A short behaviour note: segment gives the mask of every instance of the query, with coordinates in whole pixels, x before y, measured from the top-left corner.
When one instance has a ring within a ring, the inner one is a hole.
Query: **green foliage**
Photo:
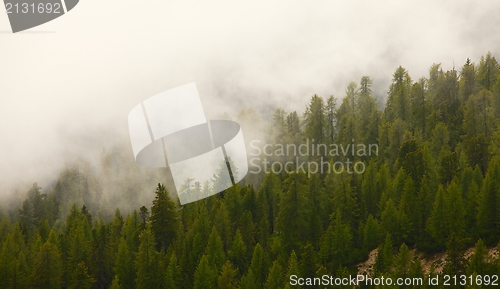
[[[123,289],[130,289],[134,288],[135,276],[134,263],[133,265],[134,258],[134,254],[127,244],[127,241],[122,237],[120,240],[117,253],[114,270],[116,276],[122,285]]]
[[[61,284],[62,268],[61,260],[59,251],[56,245],[48,241],[43,244],[33,264],[33,268],[31,280],[34,288],[47,289],[53,289],[60,288]]]
[[[90,289],[92,285],[95,281],[88,273],[87,267],[84,262],[80,262],[77,266],[73,274],[72,274],[69,288],[72,289]]]
[[[498,238],[500,231],[499,223],[500,213],[498,206],[500,203],[500,184],[498,178],[500,174],[500,160],[496,158],[490,163],[480,195],[477,219],[479,226],[480,234],[487,244],[492,245],[498,243]]]
[[[238,284],[238,280],[237,277],[238,273],[237,269],[234,268],[229,260],[222,266],[221,274],[218,276],[217,281],[217,287],[221,289],[236,289]]]
[[[242,111],[237,117],[246,123],[257,124],[270,144],[301,144],[307,139],[315,144],[378,144],[380,153],[369,156],[354,157],[351,161],[362,161],[366,167],[364,174],[326,172],[308,175],[302,172],[259,173],[251,176],[219,194],[180,207],[158,181],[163,178],[148,170],[141,171],[130,159],[115,151],[103,152],[101,168],[94,171],[85,161],[68,167],[55,179],[53,187],[45,191],[35,183],[27,190],[25,198],[3,204],[0,209],[0,288],[254,288],[290,288],[289,276],[316,277],[324,275],[347,276],[354,273],[358,264],[367,260],[369,251],[377,255],[373,271],[376,276],[424,277],[429,269],[420,259],[447,253],[442,274],[492,275],[498,272],[500,261],[490,250],[500,242],[500,182],[500,68],[495,58],[487,53],[477,65],[468,59],[459,72],[452,70],[444,71],[439,64],[431,65],[428,76],[413,83],[407,70],[399,66],[393,75],[384,112],[380,110],[373,91],[371,77],[363,76],[359,83],[349,82],[343,99],[323,98],[316,94],[311,97],[304,113],[277,108],[268,118],[261,118],[253,108]],[[330,162],[345,161],[349,155],[329,156],[324,153],[313,156],[270,156],[271,161],[319,161]],[[209,191],[224,180],[216,176],[211,183],[187,183],[186,189],[195,194]],[[145,205],[137,196],[148,196],[142,191],[146,186],[152,194],[156,185],[156,194],[152,203]],[[463,253],[475,245],[474,252],[467,263]],[[146,183],[130,177],[130,173],[148,177]],[[122,203],[139,204],[136,208],[122,207]],[[439,271],[437,265],[430,265],[431,275]],[[263,122],[270,119],[266,130]]]
[[[162,273],[162,267],[160,261],[160,255],[155,249],[155,239],[149,227],[141,233],[139,250],[136,257],[135,264],[136,272],[137,276],[136,281],[136,288],[150,289],[161,288],[163,282]]]
[[[155,200],[153,200],[153,205],[151,208],[151,215],[150,219],[151,223],[151,229],[154,234],[157,246],[163,253],[175,238],[178,230],[178,219],[176,206],[170,197],[168,192],[164,186],[158,183]]]
[[[308,191],[306,174],[300,173],[291,173],[284,183],[284,193],[280,196],[279,211],[276,223],[277,230],[282,234],[282,239],[287,240],[286,249],[289,251],[299,248],[307,235],[307,217],[309,213],[309,209],[303,205],[307,203],[306,192]]]
[[[198,266],[194,275],[194,284],[193,289],[205,289],[216,288],[217,274],[215,270],[210,266],[207,256],[203,255]]]

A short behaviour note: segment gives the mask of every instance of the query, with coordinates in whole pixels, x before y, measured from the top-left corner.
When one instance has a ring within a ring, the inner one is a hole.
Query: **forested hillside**
[[[488,249],[497,246],[500,240],[500,65],[489,52],[477,64],[468,59],[460,69],[445,71],[437,63],[430,67],[428,77],[414,80],[405,68],[399,67],[394,71],[384,110],[373,95],[371,78],[367,76],[349,84],[343,98],[314,96],[304,100],[305,112],[287,112],[277,107],[268,123],[261,124],[267,137],[262,143],[299,145],[308,141],[324,145],[378,144],[377,154],[330,154],[326,152],[301,156],[300,160],[335,163],[349,160],[366,164],[363,173],[309,172],[249,173],[243,182],[209,198],[182,206],[164,186],[163,171],[138,168],[131,156],[111,151],[104,152],[100,169],[93,169],[84,163],[66,168],[50,188],[44,191],[35,183],[20,206],[4,203],[0,209],[0,288],[148,288],[290,288],[290,274],[303,277],[344,276],[357,273],[357,264],[367,260],[370,252],[378,248],[373,272],[375,276],[424,277],[424,267],[416,252],[426,257],[439,253],[447,253],[442,271],[429,268],[431,273],[448,274],[487,275],[500,274],[500,260],[489,256]],[[274,154],[265,158],[271,163],[292,161],[299,158]],[[186,188],[191,191],[211,189],[211,185],[194,183]],[[242,119],[256,118],[254,110],[243,110],[238,117]],[[135,206],[145,195],[149,200],[150,206]],[[475,250],[469,259],[464,259],[463,253],[472,246]]]

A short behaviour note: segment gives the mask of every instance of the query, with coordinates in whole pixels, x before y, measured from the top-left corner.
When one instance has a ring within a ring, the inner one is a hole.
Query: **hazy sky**
[[[468,56],[475,62],[490,50],[498,58],[500,54],[500,1],[399,1],[376,0],[354,1],[172,1],[160,0],[142,1],[118,0],[96,1],[82,0],[71,12],[53,21],[22,33],[12,34],[6,13],[0,13],[0,195],[6,195],[12,186],[19,182],[33,183],[57,172],[66,161],[71,162],[78,155],[97,159],[102,148],[126,139],[128,113],[137,103],[162,91],[190,82],[196,82],[208,117],[213,119],[225,112],[235,115],[240,108],[254,107],[260,111],[277,106],[302,112],[312,94],[342,96],[349,81],[358,81],[364,75],[371,75],[377,95],[384,98],[392,73],[400,64],[408,69],[414,80],[426,75],[431,63],[442,63],[443,69],[460,68]]]

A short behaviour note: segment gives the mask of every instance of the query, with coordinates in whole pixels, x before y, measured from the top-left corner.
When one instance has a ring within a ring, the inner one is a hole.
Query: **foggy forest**
[[[241,183],[208,198],[181,206],[164,169],[143,168],[136,164],[129,150],[119,146],[103,148],[98,165],[82,159],[66,165],[46,188],[34,183],[28,191],[17,191],[17,197],[2,202],[0,208],[0,288],[132,289],[177,288],[291,288],[290,275],[313,277],[325,275],[346,276],[362,273],[372,276],[425,278],[438,274],[481,276],[500,274],[499,244],[500,240],[500,65],[491,52],[476,60],[468,59],[457,69],[443,70],[440,64],[430,65],[427,76],[414,80],[402,65],[394,70],[384,104],[373,94],[373,78],[366,76],[348,84],[342,96],[304,95],[304,111],[287,111],[277,106],[270,115],[263,115],[251,108],[242,109],[234,118],[241,123],[247,144],[253,139],[249,127],[258,128],[263,144],[299,144],[312,139],[317,144],[378,144],[377,155],[313,155],[305,157],[307,161],[343,162],[348,157],[365,165],[364,173],[309,172],[249,173]],[[221,177],[214,175],[212,182],[203,184],[186,182],[185,189],[188,193],[214,189]],[[427,288],[425,283],[421,286],[403,286],[399,288]],[[267,157],[271,163],[281,157]],[[444,288],[462,288],[440,284]],[[482,288],[476,284],[465,288]],[[325,288],[314,284],[311,288]]]

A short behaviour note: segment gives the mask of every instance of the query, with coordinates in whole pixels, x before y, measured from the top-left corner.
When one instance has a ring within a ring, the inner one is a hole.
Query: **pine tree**
[[[447,250],[446,252],[447,254],[445,266],[443,270],[443,273],[451,275],[460,275],[465,273],[465,260],[463,256],[464,251],[463,246],[463,242],[457,237],[453,231],[448,238],[446,245]]]
[[[135,276],[135,272],[133,264],[134,259],[134,255],[132,250],[128,246],[126,240],[122,237],[120,240],[118,247],[118,251],[115,260],[115,265],[114,269],[115,275],[120,281],[122,285],[123,289],[130,289],[134,288]]]
[[[217,278],[216,270],[212,269],[209,263],[207,256],[203,255],[197,268],[194,275],[194,284],[193,289],[205,289],[216,288],[216,284]]]
[[[12,288],[27,288],[29,284],[30,280],[29,277],[30,269],[28,266],[27,260],[25,254],[21,251],[16,261],[16,276],[14,284],[12,284]]]
[[[56,289],[60,288],[61,284],[62,268],[60,254],[58,249],[56,245],[51,243],[52,242],[47,241],[41,248],[38,255],[34,261],[34,264],[31,278],[33,287],[39,289]],[[52,230],[51,234],[55,234]]]
[[[337,120],[336,127],[338,131],[336,138],[336,143],[342,143],[347,144],[359,139],[359,125],[356,120],[358,116],[358,94],[356,90],[357,85],[354,82],[350,82],[346,90],[346,95],[343,100],[342,103],[336,112]]]
[[[498,242],[499,228],[499,220],[500,212],[498,208],[500,193],[500,185],[497,179],[500,174],[500,160],[496,158],[491,161],[481,191],[479,203],[477,219],[481,237],[487,245],[492,245]]]
[[[228,249],[232,239],[232,225],[230,220],[229,213],[224,202],[221,202],[220,205],[216,211],[214,219],[214,224],[220,236],[224,250]]]
[[[95,280],[95,287],[100,288],[105,288],[109,287],[113,277],[113,271],[112,262],[113,256],[110,247],[109,228],[100,220],[92,231],[92,237],[90,255],[88,262],[88,266],[92,276]]]
[[[238,288],[238,280],[237,278],[238,270],[234,268],[229,260],[222,266],[221,274],[218,276],[217,281],[217,287],[221,289],[234,289]]]
[[[389,199],[386,204],[385,210],[381,213],[381,225],[384,230],[394,236],[396,236],[394,242],[396,246],[402,243],[403,236],[403,232],[398,211],[392,199]]]
[[[122,287],[119,280],[118,276],[115,275],[115,277],[113,279],[109,289],[122,289]]]
[[[337,120],[336,109],[336,104],[337,100],[333,95],[328,98],[326,105],[325,117],[326,119],[326,129],[325,136],[327,137],[327,141],[324,142],[326,143],[334,143],[334,139],[336,134],[336,124]]]
[[[500,66],[495,57],[489,52],[486,57],[482,56],[478,67],[477,78],[479,85],[484,88],[491,91],[494,85],[498,75],[500,74]]]
[[[462,68],[460,74],[460,94],[463,104],[467,101],[470,95],[476,93],[476,69],[474,63],[473,64],[469,58],[467,58],[466,62]]]
[[[378,134],[378,127],[380,119],[380,113],[377,107],[377,103],[375,99],[372,95],[371,87],[373,83],[369,76],[363,76],[360,81],[360,87],[358,91],[358,120],[360,131],[360,143],[372,144],[377,142]]]
[[[442,229],[446,228],[450,233],[453,232],[458,236],[466,236],[465,217],[465,207],[464,207],[462,195],[458,186],[454,180],[447,188],[446,205],[446,215],[447,219]]]
[[[410,271],[412,258],[411,257],[411,253],[407,246],[403,243],[400,248],[399,251],[394,258],[395,276],[399,278],[406,278],[408,275]]]
[[[425,135],[427,131],[426,128],[426,121],[428,110],[427,106],[428,106],[425,89],[426,85],[426,79],[422,78],[411,86],[410,95],[410,106],[412,107],[411,114],[411,124],[412,130],[419,131],[423,135]]]
[[[239,223],[238,229],[240,230],[241,234],[242,237],[247,249],[246,256],[250,258],[252,254],[254,246],[256,243],[255,237],[256,235],[256,230],[252,214],[249,210],[245,210],[241,216]]]
[[[284,283],[283,268],[276,259],[272,265],[270,269],[265,283],[264,286],[265,289],[278,289],[282,288],[282,284]]]
[[[214,226],[211,233],[209,237],[207,246],[205,250],[205,254],[207,257],[210,265],[218,274],[226,259],[225,253],[222,246],[222,242],[220,237],[217,232],[216,228]]]
[[[229,254],[230,259],[237,269],[239,270],[240,274],[242,274],[246,268],[245,264],[246,258],[246,253],[247,249],[239,229],[236,232]]]
[[[375,272],[378,274],[384,273],[389,271],[391,267],[393,260],[393,244],[391,235],[388,232],[385,237],[384,243],[379,247],[375,265]]]
[[[209,222],[208,214],[204,203],[195,203],[198,207],[198,213],[190,230],[186,233],[185,244],[186,249],[181,253],[183,254],[180,260],[182,270],[184,275],[183,277],[186,281],[188,287],[192,286],[192,277],[207,245],[208,239],[210,234],[211,226]]]
[[[392,83],[390,87],[389,94],[385,111],[388,121],[392,122],[398,118],[402,120],[402,121],[406,121],[411,112],[409,98],[411,85],[412,81],[406,69],[400,66],[396,70],[393,75]]]
[[[338,211],[335,218],[325,232],[322,238],[321,243],[320,255],[324,263],[329,264],[334,268],[333,272],[340,266],[349,264],[352,259],[352,240],[353,238],[349,226],[343,223],[340,213]]]
[[[265,252],[263,252],[262,248],[259,243],[255,247],[250,265],[248,271],[253,277],[255,282],[254,284],[255,288],[262,288],[266,278],[267,274],[267,269]]]
[[[69,284],[69,289],[90,289],[92,285],[95,281],[88,273],[87,267],[84,262],[80,262],[77,266],[71,277],[70,286]]]
[[[289,276],[288,277],[293,275],[300,276],[300,271],[296,253],[294,252],[296,251],[292,251],[289,258],[285,276]],[[287,278],[285,278],[285,284],[289,286],[290,285]]]
[[[376,248],[379,244],[381,240],[380,227],[378,221],[370,214],[367,220],[364,230],[364,245],[366,249],[370,251]]]
[[[169,261],[165,275],[165,288],[174,289],[180,289],[182,285],[182,273],[178,264],[178,261],[176,256],[174,252],[172,254]]]
[[[315,141],[317,143],[324,143],[325,139],[326,124],[325,111],[325,106],[323,98],[317,95],[313,95],[311,98],[309,106],[308,106],[304,115],[304,121],[306,126],[304,130],[304,135],[308,138]]]
[[[17,230],[7,235],[0,247],[0,288],[12,288],[15,283],[16,269],[16,260],[19,254],[22,253],[20,246],[23,243],[22,236],[23,235]],[[17,242],[22,241],[19,243]]]
[[[160,255],[155,249],[155,242],[154,237],[150,229],[146,227],[146,230],[141,233],[139,250],[136,257],[135,264],[136,272],[137,276],[136,281],[136,288],[143,289],[154,289],[161,288],[162,284],[162,270],[160,262]]]
[[[177,209],[168,192],[162,184],[158,184],[156,191],[156,196],[151,209],[151,229],[155,237],[157,248],[163,252],[164,252],[175,238],[178,228],[178,218]]]
[[[302,251],[301,259],[299,263],[301,272],[301,276],[310,277],[314,277],[317,270],[317,266],[316,253],[313,246],[310,243],[306,245]]]
[[[285,248],[289,251],[301,247],[302,241],[306,238],[308,230],[307,230],[308,208],[303,205],[307,203],[306,194],[308,189],[307,184],[306,174],[300,173],[291,173],[285,181],[284,185],[285,189],[282,195],[280,196],[279,211],[276,224],[277,230],[281,233],[282,237],[286,242]]]
[[[139,244],[140,225],[141,223],[140,218],[138,213],[135,209],[131,214],[127,215],[122,232],[122,234],[125,239],[130,250],[134,252],[137,251]]]
[[[90,227],[86,218],[82,214],[78,214],[77,218],[71,220],[71,223],[68,223],[69,229],[68,243],[69,243],[68,261],[66,265],[68,268],[68,273],[67,277],[71,279],[71,274],[76,270],[79,263],[82,262],[86,262],[89,256],[90,252],[90,246],[91,234]]]
[[[446,239],[448,235],[448,231],[443,228],[446,228],[446,219],[447,221],[446,213],[446,209],[445,192],[443,187],[440,185],[434,201],[432,211],[427,223],[427,230],[436,242],[436,248],[441,249],[444,247]]]
[[[488,251],[483,241],[480,238],[476,243],[473,255],[471,257],[469,264],[466,271],[468,276],[476,273],[480,275],[484,275],[495,274],[494,269],[487,261]]]
[[[377,215],[378,211],[378,205],[380,201],[381,195],[381,191],[379,190],[377,182],[379,182],[381,178],[378,176],[377,171],[376,163],[374,161],[370,161],[364,174],[361,185],[361,197],[362,195],[361,204],[361,211],[369,215]]]

